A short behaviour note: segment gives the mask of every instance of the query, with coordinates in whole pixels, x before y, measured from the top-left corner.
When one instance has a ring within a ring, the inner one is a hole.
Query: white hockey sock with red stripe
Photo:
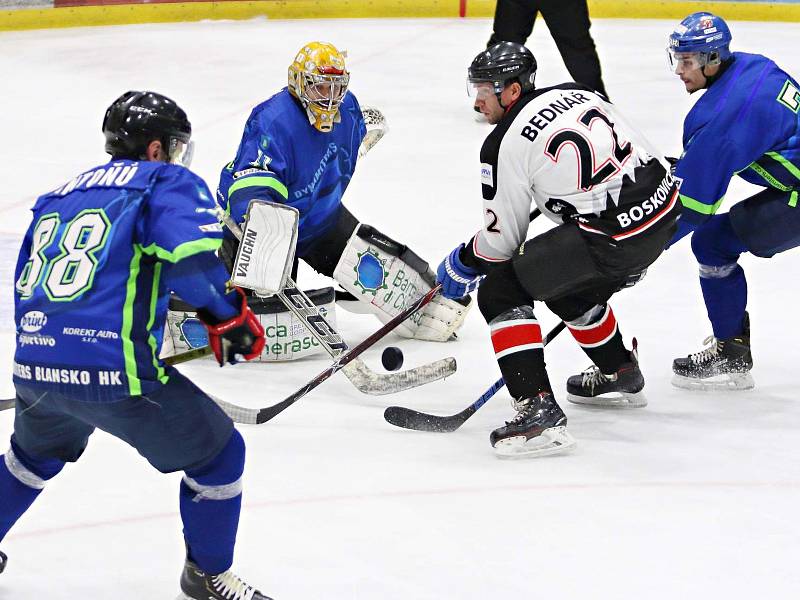
[[[584,348],[595,348],[603,345],[610,341],[617,332],[618,328],[617,322],[613,312],[610,306],[607,304],[599,319],[587,324],[579,324],[586,321],[585,316],[577,320],[565,323],[577,342]]]
[[[497,359],[517,352],[543,348],[541,329],[536,319],[511,319],[491,323],[491,338],[495,353]]]

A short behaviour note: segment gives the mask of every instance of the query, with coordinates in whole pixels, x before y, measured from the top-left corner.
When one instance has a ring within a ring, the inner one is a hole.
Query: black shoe
[[[490,442],[500,457],[516,457],[526,455],[542,455],[558,453],[571,449],[576,442],[566,430],[567,418],[550,392],[543,392],[533,398],[526,398],[511,401],[517,413],[513,419],[491,433]]]
[[[609,374],[602,373],[598,367],[592,366],[581,374],[569,377],[567,383],[568,401],[578,404],[608,407],[642,407],[647,405],[647,400],[642,392],[645,382],[638,363],[638,342],[634,339],[629,361],[622,364],[616,372]]]
[[[8,561],[7,556],[2,552],[0,552],[0,572],[1,574],[4,570],[6,566]]]
[[[749,314],[745,313],[742,333],[726,340],[718,340],[713,337],[706,338],[703,343],[711,345],[698,353],[691,354],[687,357],[675,359],[673,363],[674,376],[672,382],[675,386],[688,389],[712,390],[717,389],[751,389],[755,386],[750,371],[753,366],[750,344]]]
[[[191,561],[187,560],[182,573],[180,584],[183,595],[181,600],[272,600],[244,582],[230,570],[217,575],[207,574]]]

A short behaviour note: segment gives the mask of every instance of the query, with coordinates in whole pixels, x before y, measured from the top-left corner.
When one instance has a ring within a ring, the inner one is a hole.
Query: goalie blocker
[[[333,277],[348,294],[340,298],[339,304],[348,311],[375,314],[382,322],[386,323],[435,286],[435,275],[427,263],[407,247],[386,236],[370,225],[361,224],[356,227],[349,239],[333,272]],[[449,300],[438,294],[426,307],[394,330],[404,337],[443,342],[454,339],[456,330],[461,327],[471,304],[469,296],[462,301]]]

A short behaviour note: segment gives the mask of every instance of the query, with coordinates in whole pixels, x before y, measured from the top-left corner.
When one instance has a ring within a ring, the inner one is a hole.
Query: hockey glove
[[[198,316],[207,328],[210,346],[220,366],[224,366],[225,363],[236,364],[236,354],[242,354],[247,361],[259,357],[265,345],[265,332],[257,317],[248,306],[246,298],[241,289],[235,288],[241,298],[241,305],[240,312],[237,316],[221,322],[209,312],[204,310],[198,310]]]
[[[462,263],[459,255],[462,248],[465,248],[463,243],[456,248],[442,261],[437,270],[437,282],[442,284],[442,295],[447,298],[452,299],[460,299],[476,289],[480,280],[484,277],[478,273],[478,272]]]
[[[666,161],[668,162],[670,166],[669,170],[670,174],[674,176],[676,171],[679,160],[678,158],[674,157],[667,156],[666,158],[665,156]]]

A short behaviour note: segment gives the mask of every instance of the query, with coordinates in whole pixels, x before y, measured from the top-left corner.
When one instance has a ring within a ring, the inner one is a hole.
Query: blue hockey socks
[[[735,233],[731,224],[729,216],[725,213],[713,217],[693,234],[692,249],[699,263],[700,283],[709,318],[712,324],[714,337],[721,340],[726,340],[742,333],[747,299],[747,285],[744,272],[737,262],[740,254],[748,250]]]
[[[200,469],[186,471],[180,487],[180,510],[184,527],[184,536],[187,546],[189,560],[197,564],[200,569],[209,574],[219,574],[229,569],[232,565],[235,542],[241,505],[242,477],[245,458],[245,444],[239,432],[234,430],[226,446],[210,463]]]
[[[11,446],[7,453],[0,458],[0,539],[1,541],[17,521],[28,509],[44,488],[46,480],[52,478],[63,468],[65,463],[56,459],[35,459],[26,454],[15,442],[12,437]]]

